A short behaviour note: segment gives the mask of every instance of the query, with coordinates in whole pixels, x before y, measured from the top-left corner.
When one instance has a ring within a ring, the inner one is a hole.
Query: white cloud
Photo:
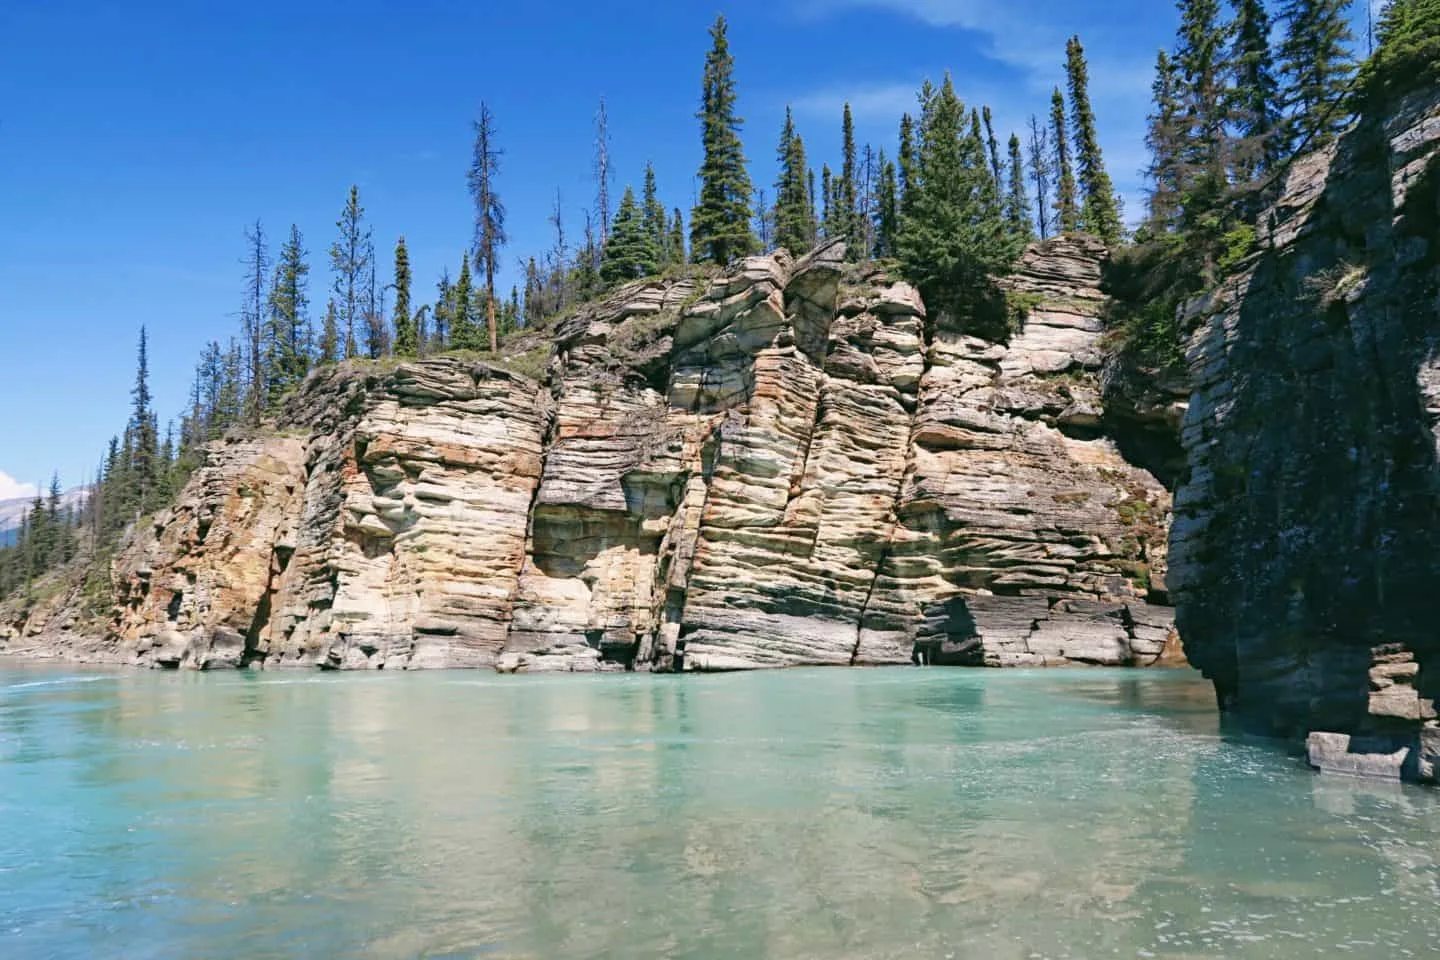
[[[38,492],[38,487],[32,484],[19,482],[4,472],[0,470],[0,500],[3,500],[34,497]]]

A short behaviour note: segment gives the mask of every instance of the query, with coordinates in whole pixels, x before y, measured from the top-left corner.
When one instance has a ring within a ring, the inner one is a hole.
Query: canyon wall
[[[1026,314],[1008,345],[980,340],[927,313],[916,290],[875,267],[847,264],[837,243],[795,261],[785,252],[749,259],[729,275],[636,281],[552,326],[547,369],[537,376],[505,358],[492,363],[445,357],[385,365],[353,363],[312,375],[273,431],[218,442],[176,503],[133,534],[114,571],[118,601],[102,636],[80,635],[75,614],[43,606],[0,634],[7,650],[170,666],[491,667],[502,670],[727,670],[807,664],[1146,665],[1176,654],[1166,587],[1170,495],[1151,474],[1122,457],[1102,395],[1102,244],[1080,236],[1036,244],[1005,283]]]
[[[1440,691],[1440,632],[1432,605],[1440,591],[1440,156],[1440,96],[1432,89],[1374,109],[1328,150],[1302,158],[1286,174],[1277,203],[1260,217],[1258,253],[1217,291],[1189,307],[1196,330],[1187,352],[1195,390],[1181,435],[1190,471],[1177,493],[1170,581],[1189,660],[1214,681],[1222,708],[1249,730],[1291,737],[1311,735],[1311,758],[1318,767],[1429,779],[1440,750],[1434,699]]]

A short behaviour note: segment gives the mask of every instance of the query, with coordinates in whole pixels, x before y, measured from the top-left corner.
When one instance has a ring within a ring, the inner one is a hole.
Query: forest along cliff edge
[[[59,597],[0,627],[8,652],[196,668],[254,665],[353,668],[493,667],[503,670],[727,670],[807,664],[1148,665],[1177,655],[1165,583],[1170,494],[1150,473],[1122,458],[1102,401],[1101,243],[1073,235],[1032,246],[1006,283],[1029,313],[1008,346],[963,335],[927,313],[916,290],[873,267],[846,265],[838,243],[794,261],[785,252],[750,259],[726,277],[641,281],[555,325],[547,370],[536,380],[511,363],[441,358],[393,364],[349,364],[313,376],[290,402],[276,432],[219,442],[176,502],[132,536],[114,569],[118,604],[101,635],[86,631],[76,597]]]
[[[1366,775],[1433,780],[1440,749],[1434,700],[1440,689],[1440,634],[1435,625],[1435,601],[1440,592],[1440,132],[1440,90],[1430,87],[1369,112],[1331,148],[1301,159],[1289,171],[1277,203],[1260,217],[1259,253],[1218,291],[1190,306],[1198,326],[1187,351],[1195,390],[1182,433],[1190,477],[1178,490],[1170,577],[1189,660],[1213,680],[1223,708],[1251,731],[1309,739],[1311,761],[1321,768]]]

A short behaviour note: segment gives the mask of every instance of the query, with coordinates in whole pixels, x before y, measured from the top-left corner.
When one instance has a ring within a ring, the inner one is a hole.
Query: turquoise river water
[[[1220,737],[1208,687],[1190,672],[889,670],[808,670],[729,676],[506,677],[461,673],[355,675],[111,672],[0,665],[0,958],[695,958],[1426,957],[1440,944],[1440,792],[1317,777],[1277,746]]]

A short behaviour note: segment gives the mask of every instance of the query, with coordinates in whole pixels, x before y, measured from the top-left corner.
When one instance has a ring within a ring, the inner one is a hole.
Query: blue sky
[[[1176,14],[1167,0],[586,0],[451,3],[303,0],[210,3],[146,0],[5,0],[0,5],[0,472],[0,500],[59,471],[67,485],[82,481],[126,419],[138,327],[150,329],[152,385],[162,420],[180,413],[200,347],[234,332],[241,288],[242,228],[258,217],[276,239],[296,222],[305,235],[312,262],[311,309],[324,309],[327,249],[349,184],[357,183],[385,264],[397,235],[405,234],[422,299],[469,243],[471,215],[464,179],[477,103],[489,101],[506,154],[499,186],[509,214],[508,286],[519,258],[550,246],[547,218],[557,188],[572,238],[592,200],[593,115],[602,94],[608,101],[618,195],[653,160],[665,203],[689,211],[699,152],[695,110],[709,23],[721,11],[728,17],[752,177],[763,186],[774,180],[774,150],[785,106],[792,103],[814,162],[837,161],[841,103],[854,103],[858,137],[893,151],[896,125],[922,79],[951,71],[966,102],[991,104],[1003,132],[1046,110],[1049,89],[1063,79],[1064,39],[1078,31],[1087,47],[1103,147],[1119,188],[1140,203],[1143,128],[1154,52],[1172,41]]]

